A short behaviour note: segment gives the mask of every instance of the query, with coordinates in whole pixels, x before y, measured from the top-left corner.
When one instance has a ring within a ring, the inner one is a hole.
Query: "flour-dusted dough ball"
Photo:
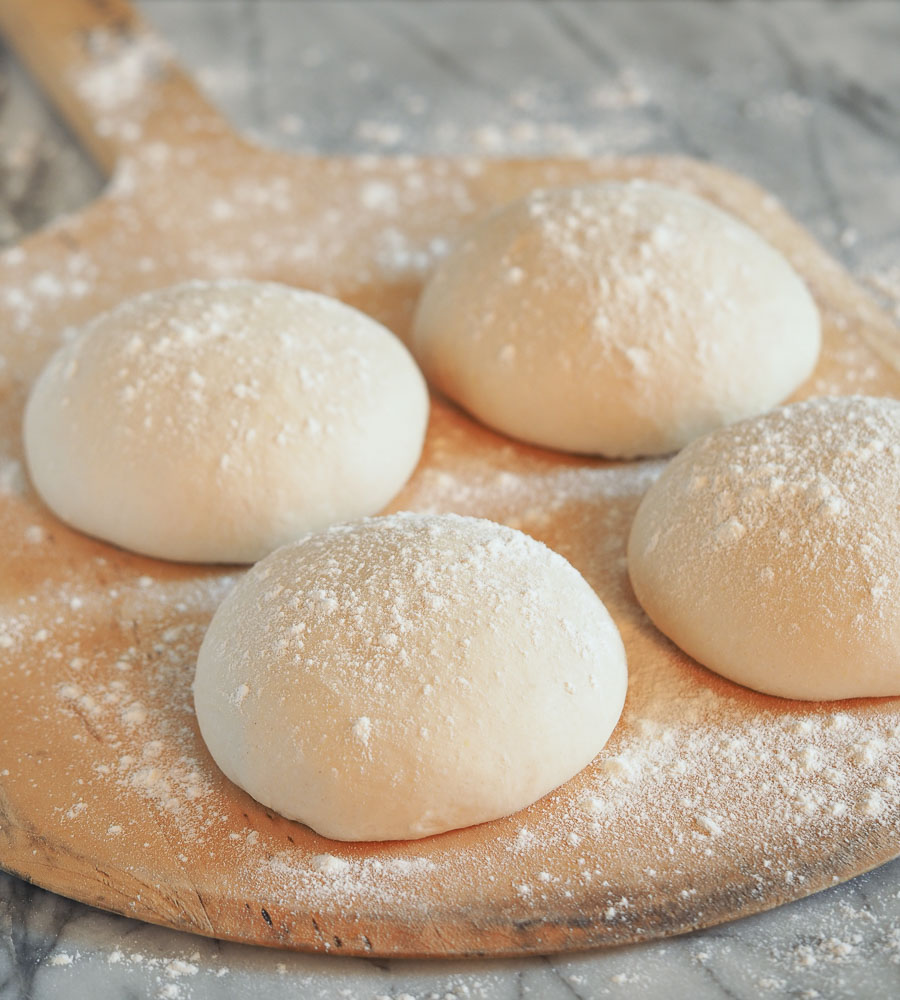
[[[711,434],[691,444],[671,462],[643,499],[633,525],[628,548],[629,570],[636,595],[653,622],[681,648],[714,671],[756,690],[786,697],[819,700],[900,694],[900,402],[884,398],[845,397],[819,399],[790,406]]]
[[[564,558],[524,534],[489,521],[452,515],[397,514],[331,528],[278,550],[249,571],[216,612],[200,650],[194,689],[198,722],[210,753],[226,775],[266,806],[338,840],[414,839],[504,816],[525,807],[577,773],[602,749],[620,715],[626,691],[626,659],[617,629],[596,593]]]
[[[672,452],[700,434],[767,409],[786,398],[814,369],[820,346],[820,319],[810,294],[784,257],[747,226],[701,199],[655,184],[633,181],[538,191],[486,217],[440,264],[423,292],[414,325],[413,350],[431,382],[486,424],[522,440],[568,451],[624,457]]]
[[[358,311],[325,296],[272,283],[219,281],[187,283],[139,296],[92,320],[78,337],[55,353],[34,385],[26,408],[24,432],[28,468],[38,493],[61,519],[85,532],[145,554],[183,561],[251,562],[308,531],[380,510],[402,486],[418,461],[427,421],[428,401],[424,380],[406,348],[387,329]]]

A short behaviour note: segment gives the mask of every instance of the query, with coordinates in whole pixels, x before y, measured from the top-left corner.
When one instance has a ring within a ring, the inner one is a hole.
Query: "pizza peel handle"
[[[102,169],[111,174],[122,157],[152,143],[163,142],[168,144],[240,141],[175,60],[171,48],[125,0],[0,0],[0,31]]]

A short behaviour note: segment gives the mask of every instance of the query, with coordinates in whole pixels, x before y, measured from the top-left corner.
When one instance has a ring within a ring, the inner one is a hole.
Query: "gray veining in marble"
[[[900,288],[900,6],[895,0],[784,0],[777,2],[706,0],[393,0],[144,0],[142,6],[238,127],[282,147],[330,152],[410,152],[585,155],[608,153],[680,152],[718,161],[768,186],[854,273],[885,288]],[[846,884],[766,914],[670,941],[550,959],[470,962],[387,962],[289,954],[210,941],[111,916],[0,875],[0,1000],[159,997],[165,1000],[224,1000],[228,998],[458,998],[566,1000],[608,997],[713,1000],[766,997],[848,998],[900,996],[900,861]],[[71,210],[98,192],[99,177],[38,103],[7,55],[0,64],[0,242],[64,210]]]

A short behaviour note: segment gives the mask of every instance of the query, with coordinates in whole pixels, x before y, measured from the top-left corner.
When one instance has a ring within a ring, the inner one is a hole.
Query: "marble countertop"
[[[711,159],[752,177],[776,194],[843,263],[900,315],[900,15],[893,0],[783,0],[779,3],[708,0],[440,0],[331,0],[143,0],[142,8],[174,44],[203,86],[239,127],[271,145],[327,152],[409,152],[582,155],[673,152]],[[628,997],[633,998],[852,998],[900,995],[900,861],[841,886],[762,915],[668,941],[582,954],[512,961],[386,961],[299,955],[216,942],[115,917],[0,875],[0,1000],[144,997],[195,1000],[253,997],[417,1000]],[[8,53],[0,53],[0,242],[10,242],[59,212],[76,208],[100,192],[103,180],[52,118]]]

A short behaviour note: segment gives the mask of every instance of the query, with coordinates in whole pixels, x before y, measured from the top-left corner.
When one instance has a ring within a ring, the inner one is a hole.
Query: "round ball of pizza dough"
[[[494,819],[522,809],[577,773],[603,748],[622,710],[627,680],[624,649],[615,625],[591,587],[563,557],[518,531],[476,518],[406,513],[337,526],[277,550],[250,570],[215,613],[200,650],[194,687],[197,718],[208,748],[224,774],[263,804],[339,841],[414,839]]]
[[[413,351],[432,383],[487,425],[527,442],[567,451],[623,457],[669,453],[705,432],[765,410],[786,398],[813,370],[821,344],[818,312],[806,287],[783,256],[744,224],[700,198],[656,184],[634,181],[538,191],[491,214],[470,232],[437,268],[422,294],[414,324]]]
[[[629,571],[636,596],[654,623],[682,649],[718,674],[762,692],[797,699],[824,700],[900,694],[900,402],[886,398],[845,397],[818,399],[789,406],[711,434],[691,444],[671,462],[645,496],[637,512],[628,544]]]
[[[418,461],[427,422],[428,398],[424,380],[408,351],[386,328],[355,310],[329,297],[276,284],[241,281],[191,282],[141,295],[96,318],[51,358],[32,388],[25,413],[24,438],[29,472],[39,494],[62,520],[85,532],[137,552],[179,561],[251,562],[304,533],[344,520],[378,512],[402,486]]]

